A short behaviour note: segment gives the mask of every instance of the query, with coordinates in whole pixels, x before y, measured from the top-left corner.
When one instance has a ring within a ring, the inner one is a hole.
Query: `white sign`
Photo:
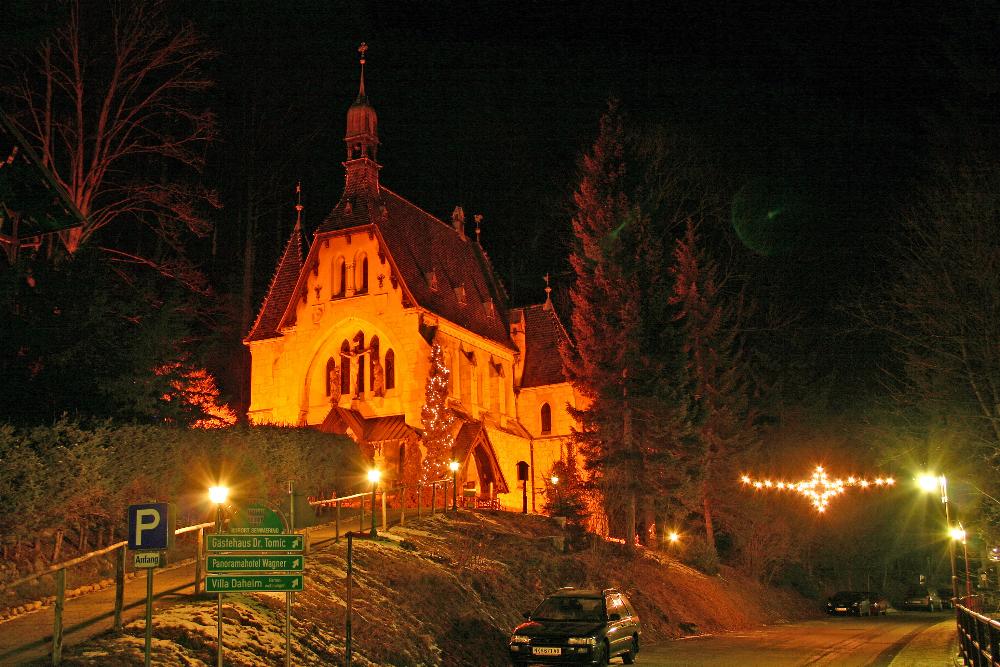
[[[156,568],[161,566],[161,552],[136,552],[134,555],[134,567],[137,569],[143,569]]]

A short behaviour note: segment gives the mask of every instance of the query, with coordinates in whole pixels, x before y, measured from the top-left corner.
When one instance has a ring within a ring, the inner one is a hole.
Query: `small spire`
[[[298,181],[296,187],[295,191],[297,196],[297,202],[295,206],[296,214],[296,228],[301,228],[301,216],[303,208],[301,201],[301,181]]]
[[[545,290],[546,294],[546,300],[543,306],[547,309],[551,309],[551,297],[550,299],[552,289],[550,286],[550,277],[548,272],[544,275],[544,279],[546,284]]]
[[[366,55],[368,48],[366,43],[362,42],[358,49],[360,56],[361,73],[359,90],[357,102],[362,102],[366,100],[365,85],[364,72],[364,68],[366,61]]]
[[[481,231],[480,226],[483,218],[483,214],[475,214],[474,217],[476,238],[476,242],[479,243],[480,241],[480,233]]]

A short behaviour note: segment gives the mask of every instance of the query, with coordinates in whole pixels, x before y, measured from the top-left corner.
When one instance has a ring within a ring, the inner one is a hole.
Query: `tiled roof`
[[[525,337],[525,359],[521,382],[521,387],[535,387],[566,382],[560,352],[560,345],[568,340],[568,335],[550,304],[527,306],[523,310]]]
[[[399,195],[384,187],[375,194],[368,188],[349,188],[343,198],[317,229],[316,236],[373,224],[386,244],[390,259],[405,287],[419,306],[472,332],[510,348],[514,346],[509,336],[506,318],[506,296],[490,265],[489,261],[478,244]]]
[[[279,333],[277,329],[283,314],[292,297],[303,263],[301,226],[296,223],[277,268],[258,316],[244,342],[249,342],[277,337]]]

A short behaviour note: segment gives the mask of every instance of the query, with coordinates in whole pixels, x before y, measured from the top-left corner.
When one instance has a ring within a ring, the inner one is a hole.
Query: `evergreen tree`
[[[454,440],[451,431],[455,417],[447,405],[450,380],[450,371],[445,364],[442,349],[439,343],[433,343],[430,359],[431,363],[425,390],[425,402],[421,410],[421,416],[424,427],[423,444],[425,451],[421,466],[420,482],[424,483],[445,478],[449,473],[448,464],[451,459]]]
[[[720,289],[717,266],[700,247],[694,225],[689,222],[684,236],[676,241],[674,254],[675,264],[669,271],[674,280],[674,290],[668,302],[677,308],[676,319],[680,321],[684,338],[683,349],[687,365],[687,377],[691,378],[693,437],[688,440],[680,459],[688,484],[684,497],[697,499],[692,510],[702,514],[710,559],[716,560],[714,515],[718,504],[724,502],[722,490],[736,477],[739,457],[746,454],[755,442],[754,412],[750,407],[746,367],[738,345],[739,326],[743,316],[742,297],[730,301]]]

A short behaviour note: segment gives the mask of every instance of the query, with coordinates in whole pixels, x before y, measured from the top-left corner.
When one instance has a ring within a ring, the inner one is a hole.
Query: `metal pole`
[[[971,586],[969,566],[968,562],[967,539],[963,538],[963,548],[965,565],[966,587],[966,598],[967,596],[966,606],[971,605]]]
[[[197,533],[196,552],[195,570],[194,591],[195,597],[200,594],[202,579],[202,562],[204,551],[204,528],[199,528]]]
[[[418,483],[417,488],[417,519],[419,520],[421,517],[421,511],[422,489],[423,485]],[[1000,572],[1000,569],[997,570]],[[997,567],[1000,568],[1000,566]]]
[[[291,667],[291,644],[290,640],[291,628],[290,624],[291,608],[291,604],[292,592],[286,592],[285,625],[286,654],[285,657],[285,667]]]
[[[457,469],[453,473],[453,495],[453,506],[452,508],[453,512],[457,512]]]
[[[370,536],[373,540],[377,537],[376,526],[376,514],[375,510],[376,506],[376,498],[377,482],[372,482],[371,503],[371,523]]]
[[[432,490],[431,515],[434,516],[436,509],[436,482],[432,484]]]
[[[340,529],[340,516],[341,504],[338,499],[335,503],[335,542],[339,543]]]
[[[65,586],[66,576],[65,567],[56,571],[56,596],[54,614],[54,621],[52,643],[52,664],[57,665],[61,664],[61,658],[63,639],[63,615],[65,600]]]
[[[382,529],[384,533],[388,528],[387,523],[387,491],[384,487],[381,496],[382,504]]]
[[[352,619],[353,585],[352,545],[353,539],[352,534],[348,531],[347,538],[347,599],[346,603],[347,609],[345,623],[345,667],[351,667],[352,651]]]
[[[400,526],[405,525],[405,511],[406,507],[407,499],[405,492],[406,486],[399,486],[400,512]]]
[[[293,480],[288,480],[288,490],[290,507],[289,508],[289,533],[295,533],[295,510],[294,503]]]
[[[223,621],[222,592],[218,593],[217,606],[217,667],[223,667]],[[222,506],[221,503],[217,505],[216,528],[216,534],[221,534],[222,530]]]
[[[145,667],[151,667],[151,650],[152,628],[153,584],[153,570],[156,569],[151,567],[146,569],[146,585],[145,628]]]
[[[951,580],[953,595],[953,599],[957,600],[958,596],[954,539],[950,536],[951,530],[950,513],[948,499],[946,478],[942,474],[939,478],[943,504],[945,509],[947,529],[949,534],[949,545],[951,572]]]

